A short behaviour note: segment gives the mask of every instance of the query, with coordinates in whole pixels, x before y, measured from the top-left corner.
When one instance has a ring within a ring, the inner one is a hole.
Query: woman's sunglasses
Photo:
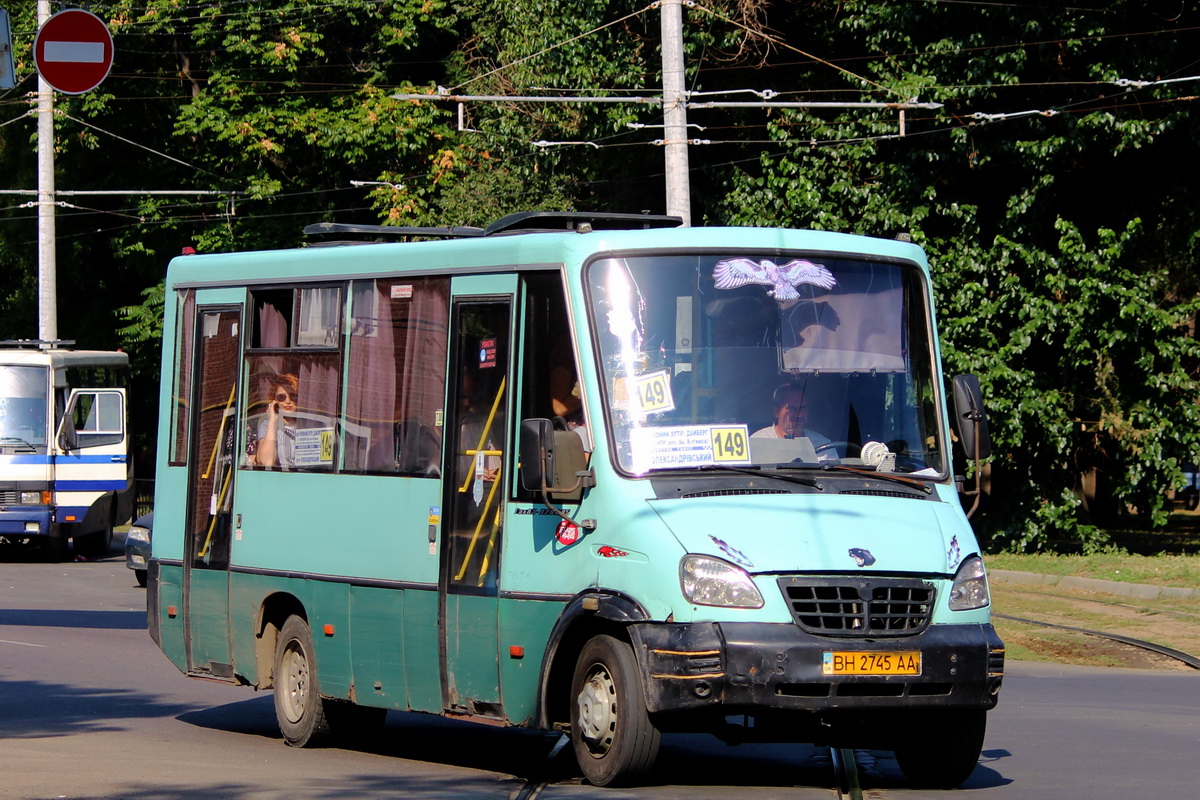
[[[287,393],[281,393],[274,394],[274,401],[279,403],[285,402],[290,399],[295,399],[297,396]]]

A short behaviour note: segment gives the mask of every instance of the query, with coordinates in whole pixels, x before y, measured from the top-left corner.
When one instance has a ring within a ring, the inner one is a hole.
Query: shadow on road
[[[118,690],[65,685],[35,681],[0,679],[0,706],[4,723],[0,727],[0,739],[53,737],[103,731],[120,730],[125,726],[117,724],[121,719],[177,716],[186,706],[159,702],[153,695],[133,690]]]
[[[73,609],[52,610],[46,609],[19,609],[8,608],[0,610],[0,625],[34,627],[140,630],[147,630],[147,619],[145,611],[108,611]]]
[[[561,735],[514,728],[500,729],[430,715],[390,711],[387,724],[373,741],[344,749],[424,763],[430,770],[443,771],[445,767],[456,767],[440,785],[446,796],[463,797],[459,769],[478,770],[509,775],[524,783],[579,784],[581,780],[569,743],[553,759],[549,758]],[[799,744],[750,744],[731,748],[708,734],[665,734],[659,760],[644,786],[808,787],[827,789],[835,785],[834,769],[828,748]],[[261,697],[179,715],[181,721],[201,727],[279,740],[279,747],[285,747],[279,734],[271,696]],[[863,789],[901,789],[909,787],[889,751],[861,751],[857,753]],[[1007,751],[989,751],[963,789],[986,789],[1011,782],[988,765],[1008,755]],[[333,792],[319,797],[375,796],[368,777],[347,794]],[[419,792],[404,782],[405,796],[440,797],[435,786],[422,784]],[[495,790],[494,780],[489,795],[510,796]]]

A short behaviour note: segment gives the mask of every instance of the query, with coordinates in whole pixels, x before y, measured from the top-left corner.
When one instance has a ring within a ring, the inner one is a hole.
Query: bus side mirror
[[[58,437],[59,448],[65,452],[79,449],[78,436],[77,432],[74,426],[72,418],[68,415],[65,415],[61,421]]]
[[[547,419],[526,419],[521,422],[519,445],[519,474],[522,487],[529,491],[540,492],[547,483],[547,475],[553,472],[554,455],[553,448],[553,430],[551,421]]]
[[[574,431],[556,430],[552,422],[547,419],[532,418],[521,422],[519,449],[520,463],[519,473],[522,487],[529,491],[558,495],[559,500],[579,501],[582,488],[594,486],[594,476],[588,468],[582,440]]]
[[[990,438],[980,385],[976,375],[966,374],[953,377],[953,388],[956,428],[968,459],[975,461],[985,459],[991,455]]]

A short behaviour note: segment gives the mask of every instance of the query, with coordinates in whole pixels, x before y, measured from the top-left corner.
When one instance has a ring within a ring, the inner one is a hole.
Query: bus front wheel
[[[979,709],[960,709],[928,713],[910,730],[905,743],[896,747],[895,754],[898,765],[909,782],[916,787],[936,789],[956,788],[968,779],[977,765],[982,751],[986,728],[986,711]]]
[[[579,655],[572,682],[571,723],[571,739],[578,763],[586,779],[596,786],[629,784],[647,773],[657,757],[661,735],[649,717],[637,661],[629,644],[605,634],[590,639]]]
[[[275,659],[274,696],[276,715],[281,732],[287,744],[296,747],[314,746],[321,743],[329,736],[329,724],[326,718],[324,704],[320,696],[315,666],[313,641],[307,621],[298,616],[292,616],[287,619],[278,637]]]

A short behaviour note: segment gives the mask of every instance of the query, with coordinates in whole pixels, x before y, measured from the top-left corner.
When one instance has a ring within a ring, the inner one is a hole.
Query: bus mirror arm
[[[552,504],[549,497],[550,487],[543,487],[541,495],[544,506],[565,521],[589,531],[596,529],[596,521],[592,519],[577,520],[573,518],[561,509]],[[572,491],[578,490],[579,485],[576,486]]]
[[[544,497],[550,493],[571,495],[579,491],[584,488],[591,488],[595,486],[595,476],[593,470],[587,469],[575,473],[576,482],[570,486],[549,486],[544,484],[539,488]]]

